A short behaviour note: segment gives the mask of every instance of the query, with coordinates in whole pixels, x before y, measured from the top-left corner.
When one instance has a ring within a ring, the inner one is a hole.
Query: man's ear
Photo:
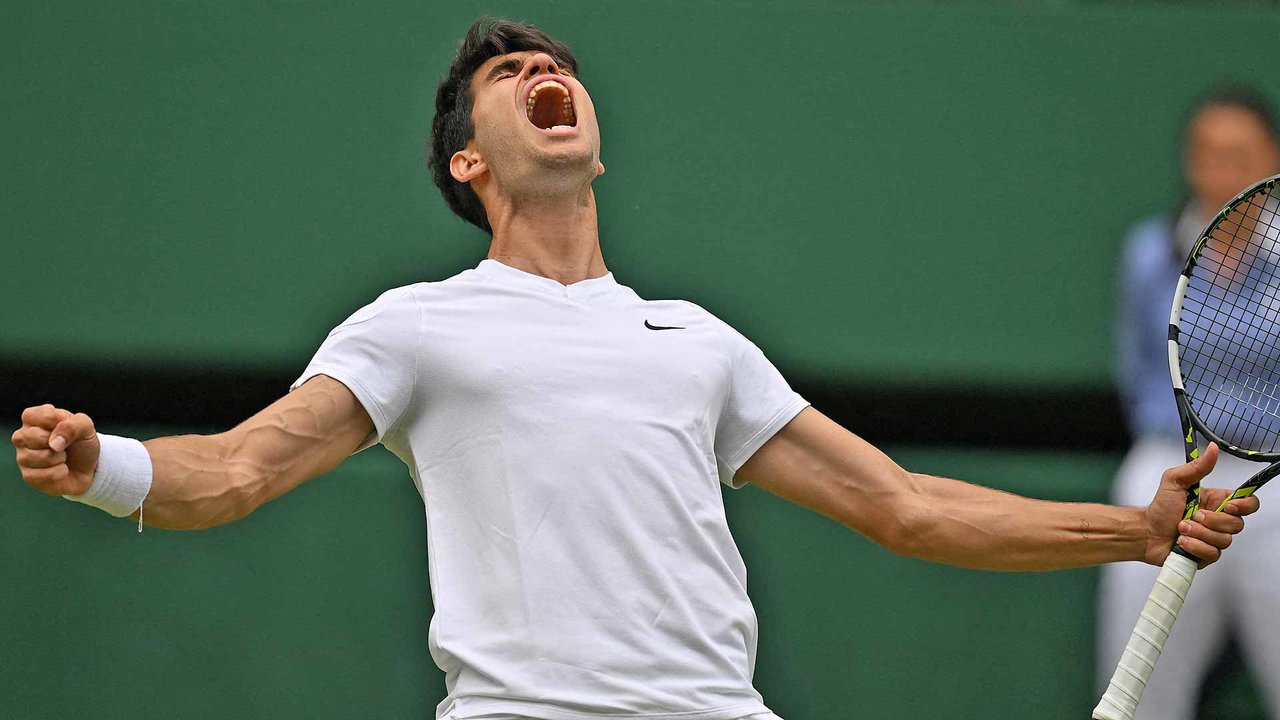
[[[453,178],[459,182],[466,183],[487,172],[487,164],[483,157],[473,148],[468,147],[455,153],[450,160],[450,171]]]
[[[598,165],[597,174],[598,176],[604,174],[605,170],[603,163],[598,161]]]

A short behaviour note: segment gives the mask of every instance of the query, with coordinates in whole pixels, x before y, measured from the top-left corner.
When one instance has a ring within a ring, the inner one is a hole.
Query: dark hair
[[[457,181],[450,173],[450,158],[473,138],[474,130],[471,113],[474,100],[471,85],[472,76],[490,58],[516,52],[529,51],[545,52],[576,75],[577,62],[567,45],[551,38],[535,25],[501,19],[481,17],[471,25],[437,90],[427,163],[433,179],[451,210],[463,219],[490,234],[492,229],[481,201],[469,184]]]
[[[1274,107],[1264,94],[1251,86],[1229,82],[1200,95],[1192,106],[1183,123],[1183,133],[1184,137],[1191,124],[1200,113],[1210,108],[1223,107],[1239,109],[1249,113],[1262,124],[1271,139],[1280,143],[1280,127]]]

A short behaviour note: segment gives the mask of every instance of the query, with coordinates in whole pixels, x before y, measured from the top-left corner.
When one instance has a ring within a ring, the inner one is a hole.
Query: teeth
[[[564,103],[571,106],[571,101],[567,89],[562,84],[555,81],[548,80],[540,83],[535,86],[530,90],[527,101],[527,106],[530,110],[534,106],[536,97],[541,90],[548,88],[555,88],[563,93],[564,97]]]
[[[562,84],[553,80],[546,80],[531,88],[529,95],[531,99],[540,91],[545,88],[552,87],[559,89],[567,95],[567,88]]]
[[[526,114],[531,118],[539,95],[542,91],[554,89],[562,94],[561,118],[564,124],[553,127],[572,127],[575,121],[575,116],[572,99],[566,86],[556,80],[546,80],[539,83],[530,89],[526,104]]]

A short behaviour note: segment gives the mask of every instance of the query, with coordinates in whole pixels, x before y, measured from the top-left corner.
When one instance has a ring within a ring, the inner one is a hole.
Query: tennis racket
[[[1249,496],[1280,472],[1280,228],[1279,175],[1260,182],[1241,193],[1218,213],[1190,251],[1175,292],[1169,323],[1169,364],[1188,463],[1200,455],[1194,433],[1218,444],[1221,450],[1249,460],[1271,463],[1230,494],[1217,509],[1221,511],[1228,501]],[[1092,715],[1094,720],[1131,720],[1196,573],[1198,561],[1176,545],[1164,563],[1106,691]],[[1199,487],[1189,488],[1184,516],[1188,520],[1199,510]]]

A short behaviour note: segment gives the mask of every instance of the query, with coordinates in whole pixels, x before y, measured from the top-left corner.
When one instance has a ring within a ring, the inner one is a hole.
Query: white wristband
[[[100,455],[91,485],[85,493],[75,496],[63,495],[66,499],[86,504],[103,510],[116,517],[124,517],[141,508],[152,484],[152,465],[149,453],[139,440],[99,433]]]

